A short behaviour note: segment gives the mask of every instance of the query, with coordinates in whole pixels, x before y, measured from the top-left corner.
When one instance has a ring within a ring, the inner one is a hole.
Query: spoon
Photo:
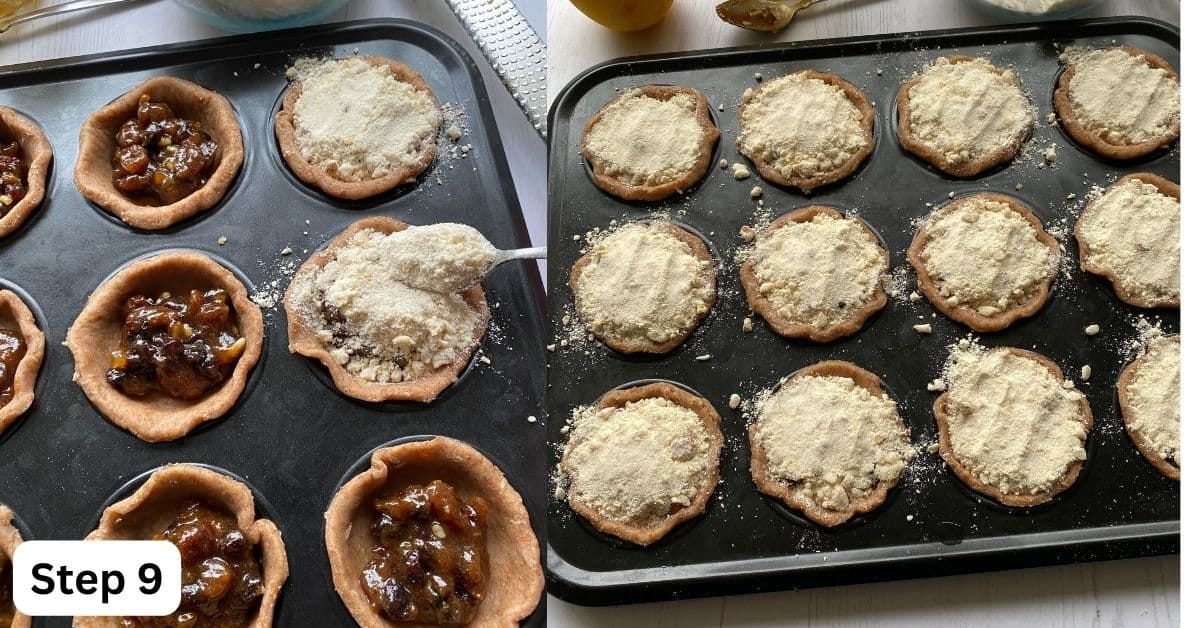
[[[15,25],[40,18],[53,16],[115,4],[144,1],[145,0],[74,0],[10,16],[0,20],[0,33],[5,32]]]
[[[500,264],[514,260],[533,259],[547,259],[547,247],[532,247],[528,248],[498,251],[496,256],[495,261],[485,274],[490,273],[493,269]]]
[[[790,23],[797,12],[823,0],[728,0],[717,6],[717,13],[721,19],[733,25],[752,30],[767,32],[778,32]]]
[[[547,257],[547,249],[543,247],[508,250],[497,250],[477,228],[457,223],[437,223],[432,225],[414,226],[387,236],[391,241],[385,252],[385,263],[395,274],[396,278],[414,288],[443,293],[458,293],[480,282],[499,265],[513,260],[543,258]]]
[[[411,274],[403,281],[413,287],[444,293],[461,292],[479,283],[500,265],[514,260],[537,259],[544,259],[548,256],[546,246],[510,250],[496,250],[489,265],[479,268],[458,267],[441,269],[442,273],[432,269]]]
[[[547,247],[532,247],[530,248],[508,250],[498,250],[491,265],[484,270],[477,276],[472,277],[471,280],[458,287],[458,291],[464,290],[475,284],[480,282],[500,265],[504,263],[516,260],[535,259],[547,259]]]

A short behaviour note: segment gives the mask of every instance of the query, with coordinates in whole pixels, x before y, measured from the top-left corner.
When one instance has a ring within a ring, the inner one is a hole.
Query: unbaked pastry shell
[[[827,327],[820,327],[807,323],[792,321],[784,317],[760,290],[761,283],[754,271],[754,259],[748,259],[742,264],[739,275],[751,310],[761,315],[775,333],[787,338],[796,338],[825,343],[857,333],[870,318],[885,307],[887,300],[886,292],[880,282],[867,301],[846,319]],[[755,237],[760,241],[774,231],[792,223],[811,222],[817,215],[825,215],[836,218],[846,218],[842,213],[830,207],[816,205],[794,210],[775,219],[764,232]],[[887,258],[888,254],[878,236],[859,219],[851,218],[879,247]]]
[[[479,497],[488,503],[487,531],[488,571],[487,591],[474,619],[465,626],[472,628],[516,628],[540,603],[544,581],[540,560],[540,542],[532,530],[529,515],[520,496],[508,482],[503,473],[484,455],[461,441],[443,437],[378,449],[372,454],[370,468],[350,479],[334,496],[325,515],[325,541],[334,587],[358,625],[364,628],[423,628],[426,624],[393,622],[386,619],[372,607],[360,584],[361,571],[369,560],[374,541],[370,532],[373,515],[372,501],[379,494],[440,480],[452,485],[463,498]]]
[[[13,524],[13,512],[6,506],[0,504],[0,557],[10,562],[17,548],[23,541],[20,533]],[[9,628],[30,628],[32,619],[18,610]]]
[[[1062,476],[1046,491],[1026,494],[1008,493],[984,482],[957,458],[951,445],[947,415],[951,390],[937,397],[934,403],[934,412],[939,434],[939,453],[955,475],[972,490],[1008,506],[1025,508],[1044,504],[1073,485],[1082,471],[1085,461],[1081,460],[1073,462]],[[1004,351],[1033,360],[1046,367],[1058,383],[1064,381],[1061,369],[1055,362],[1037,353],[1009,347],[995,347],[991,351]],[[1080,411],[1085,436],[1094,424],[1090,405],[1085,397],[1081,395]]]
[[[1111,144],[1095,133],[1089,130],[1080,122],[1070,101],[1069,86],[1075,74],[1074,64],[1069,64],[1061,74],[1052,99],[1059,121],[1073,139],[1100,155],[1109,159],[1128,160],[1143,157],[1169,146],[1179,138],[1181,129],[1180,120],[1175,120],[1168,134],[1136,144],[1128,145]],[[1164,59],[1150,52],[1129,46],[1120,47],[1133,56],[1144,56],[1150,68],[1164,69],[1170,77],[1179,82],[1178,72]]]
[[[148,442],[172,441],[183,437],[202,424],[222,417],[237,403],[261,354],[264,335],[263,316],[258,307],[249,299],[246,287],[232,272],[206,255],[188,251],[167,251],[132,263],[101,284],[90,296],[84,308],[67,332],[66,343],[75,360],[75,379],[93,405],[114,423]],[[156,296],[161,293],[218,288],[226,291],[246,346],[229,377],[217,388],[199,400],[175,399],[161,393],[139,398],[127,395],[105,381],[111,353],[120,349],[126,299],[137,294]]]
[[[696,235],[676,225],[669,224],[664,225],[666,232],[686,245],[696,259],[707,263],[709,267],[701,273],[703,281],[710,287],[711,295],[707,300],[703,312],[699,313],[691,326],[685,329],[681,329],[674,340],[658,342],[645,338],[628,341],[618,338],[610,338],[589,328],[590,332],[615,351],[626,354],[648,353],[653,354],[665,354],[682,345],[709,314],[716,299],[716,266],[707,245]],[[595,258],[594,252],[590,251],[579,258],[572,267],[569,280],[569,285],[575,298],[575,308],[583,319],[580,306],[578,284],[585,269],[590,266]]]
[[[296,104],[302,92],[302,81],[296,81],[289,88],[284,97],[282,108],[275,116],[275,133],[282,156],[290,169],[299,179],[333,197],[349,200],[360,200],[381,194],[401,185],[412,183],[429,168],[437,154],[437,134],[441,124],[440,109],[438,127],[425,142],[415,164],[408,166],[394,166],[388,174],[380,178],[351,181],[340,179],[311,163],[302,155],[297,141],[293,118]],[[372,65],[388,67],[396,80],[410,84],[417,90],[428,94],[437,108],[438,102],[434,93],[419,73],[399,61],[372,55],[355,57]]]
[[[313,317],[298,288],[298,281],[318,271],[336,258],[336,253],[359,231],[372,230],[385,234],[401,231],[410,227],[406,222],[381,216],[362,219],[352,224],[343,232],[331,240],[326,248],[317,252],[302,264],[296,273],[284,296],[284,304],[288,319],[289,349],[294,353],[319,360],[328,370],[335,386],[347,396],[368,402],[405,401],[431,402],[443,391],[457,381],[459,374],[466,368],[483,337],[490,319],[490,313],[483,288],[478,284],[460,293],[469,306],[479,314],[480,318],[474,333],[474,340],[470,349],[463,352],[454,363],[443,366],[427,376],[410,381],[394,383],[383,383],[368,381],[350,373],[333,357],[328,346],[317,337],[318,330],[310,327],[309,322]]]
[[[748,151],[738,142],[739,151],[751,160],[762,177],[775,185],[799,188],[806,194],[810,194],[817,189],[845,179],[855,173],[866,159],[871,155],[875,147],[874,133],[875,111],[870,99],[856,86],[838,75],[810,70],[803,71],[807,78],[818,80],[839,88],[862,115],[861,126],[867,140],[866,144],[856,151],[843,165],[827,172],[819,173],[810,176],[788,177],[771,165],[771,156]],[[744,126],[745,105],[757,95],[756,89],[753,96],[744,100],[739,112],[739,124]]]
[[[591,167],[592,179],[597,187],[624,200],[646,202],[662,200],[676,194],[681,194],[701,181],[709,169],[720,132],[712,121],[707,99],[699,90],[687,87],[664,85],[645,85],[637,88],[645,96],[656,100],[667,101],[680,94],[692,95],[696,103],[693,113],[701,128],[700,152],[693,167],[672,181],[654,185],[631,185],[605,173],[600,168],[594,155],[587,146],[587,140],[593,128],[605,114],[608,104],[591,118],[582,133],[581,152]]]
[[[106,508],[101,517],[99,527],[86,536],[86,540],[149,540],[172,524],[183,506],[193,500],[199,500],[224,510],[233,515],[250,545],[257,548],[262,571],[264,595],[260,601],[259,610],[252,618],[247,628],[269,628],[273,625],[276,602],[289,574],[288,560],[282,535],[274,523],[266,519],[256,519],[254,497],[246,485],[224,474],[194,465],[174,463],[157,470],[132,495]],[[121,628],[121,617],[76,617],[73,625],[77,628]]]
[[[1166,477],[1177,481],[1181,480],[1181,467],[1175,463],[1166,459],[1158,453],[1138,430],[1134,429],[1132,424],[1135,418],[1133,409],[1130,404],[1128,388],[1137,371],[1144,363],[1149,352],[1147,352],[1123,369],[1117,383],[1118,401],[1126,431],[1137,449],[1152,466]],[[1168,338],[1170,342],[1180,343],[1180,336],[1176,335]]]
[[[26,182],[27,192],[24,198],[12,206],[0,221],[0,238],[6,237],[19,229],[38,207],[44,199],[47,185],[47,179],[53,154],[52,146],[48,138],[38,125],[9,107],[0,107],[0,129],[4,130],[20,143],[23,155],[28,167]]]
[[[1016,141],[1011,145],[998,148],[969,161],[958,163],[951,163],[944,153],[925,143],[912,134],[909,95],[911,90],[924,76],[919,75],[902,84],[897,100],[898,124],[897,132],[899,141],[905,150],[950,175],[962,178],[974,177],[1010,162],[1020,151],[1033,130],[1033,121],[1032,117]],[[949,63],[954,64],[975,61],[974,57],[963,55],[954,55],[946,58]],[[1017,89],[1022,89],[1018,82]]]
[[[665,382],[656,382],[651,384],[609,391],[596,402],[595,408],[619,408],[640,400],[656,398],[664,399],[694,412],[698,415],[710,440],[710,446],[706,462],[707,472],[689,505],[663,518],[635,525],[608,519],[596,509],[574,498],[573,493],[568,489],[568,502],[571,508],[599,531],[628,542],[643,546],[648,546],[658,541],[679,525],[704,513],[719,480],[720,454],[725,442],[720,428],[720,416],[708,400]],[[563,467],[569,477],[574,471],[564,462]],[[568,457],[564,451],[563,461]]]
[[[769,471],[766,453],[759,436],[759,425],[757,421],[749,427],[751,451],[751,474],[755,484],[761,492],[777,499],[815,523],[828,528],[843,524],[857,515],[865,514],[875,510],[885,502],[889,491],[899,483],[900,477],[887,481],[878,481],[867,494],[851,500],[845,510],[831,510],[823,508],[811,499],[792,490],[794,484],[776,477]],[[801,369],[780,386],[780,391],[802,377],[842,377],[850,379],[859,387],[866,389],[872,395],[879,398],[887,398],[880,377],[852,363],[834,360],[820,362]],[[897,417],[897,423],[907,441],[909,437],[909,428]]]
[[[21,336],[26,346],[26,353],[19,362],[13,380],[13,398],[6,404],[0,407],[0,435],[33,405],[35,397],[35,389],[38,375],[44,358],[45,338],[32,312],[19,296],[8,290],[0,290],[0,321]]]
[[[1107,278],[1111,283],[1116,294],[1123,301],[1136,307],[1147,308],[1180,308],[1182,298],[1178,297],[1168,300],[1152,301],[1139,296],[1125,285],[1112,269],[1095,263],[1091,259],[1089,244],[1082,234],[1082,226],[1090,216],[1091,203],[1089,203],[1076,222],[1074,233],[1079,248],[1081,270]],[[1160,176],[1150,173],[1134,173],[1121,178],[1108,189],[1110,190],[1134,179],[1156,187],[1160,193],[1180,201],[1181,197],[1181,190],[1179,185]]]
[[[941,312],[950,319],[963,324],[978,332],[996,332],[1007,328],[1021,319],[1032,317],[1042,310],[1049,298],[1051,287],[1058,274],[1057,268],[1028,295],[1024,301],[1015,304],[995,315],[985,316],[966,304],[952,305],[938,289],[937,283],[929,273],[921,256],[928,242],[928,233],[923,225],[916,234],[907,254],[909,262],[916,272],[918,287],[923,295]],[[1002,203],[1019,214],[1034,228],[1036,239],[1045,246],[1058,253],[1059,242],[1045,230],[1041,222],[1028,207],[1016,199],[1006,195],[991,193],[980,193],[961,197],[937,210],[937,213],[955,211],[974,198]]]
[[[229,101],[222,95],[185,80],[173,77],[155,77],[144,82],[96,112],[85,121],[80,131],[79,153],[75,169],[75,183],[83,196],[132,227],[144,230],[162,230],[211,208],[221,201],[233,183],[243,163],[244,151],[241,131],[237,116]],[[147,93],[153,101],[167,103],[178,117],[199,121],[218,146],[216,166],[205,185],[179,201],[164,205],[141,204],[115,188],[112,178],[112,155],[116,146],[115,137],[121,125],[136,114],[140,97]]]

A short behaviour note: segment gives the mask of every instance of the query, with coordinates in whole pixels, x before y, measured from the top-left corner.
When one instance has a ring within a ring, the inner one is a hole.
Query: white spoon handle
[[[547,256],[547,247],[533,247],[529,248],[500,251],[496,259],[496,265],[509,261],[521,259],[545,259]]]

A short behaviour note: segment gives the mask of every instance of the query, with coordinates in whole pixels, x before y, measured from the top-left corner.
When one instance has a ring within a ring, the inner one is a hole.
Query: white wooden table
[[[549,608],[550,626],[578,628],[617,626],[624,628],[738,626],[770,627],[902,625],[928,627],[989,626],[1037,627],[1046,626],[1179,626],[1179,557],[1164,557],[813,590],[806,591],[598,609],[577,607],[552,599]],[[811,7],[786,30],[772,37],[728,26],[716,17],[711,0],[678,0],[666,22],[641,34],[617,34],[595,26],[565,0],[549,0],[548,16],[551,39],[551,98],[570,80],[585,69],[614,57],[732,46],[774,41],[789,41],[992,24],[992,19],[968,7],[962,0],[833,0]],[[1093,15],[1141,14],[1179,24],[1179,0],[1108,0]]]
[[[0,65],[6,65],[216,37],[227,34],[208,27],[169,0],[156,0],[110,9],[103,9],[36,21],[19,26],[0,36]],[[544,245],[546,232],[546,147],[443,1],[437,0],[350,0],[346,7],[326,20],[334,22],[374,17],[395,17],[413,19],[443,31],[455,38],[471,53],[484,76],[509,165],[534,245]],[[545,0],[514,0],[537,29],[545,38]],[[39,6],[55,4],[62,0],[43,0]]]

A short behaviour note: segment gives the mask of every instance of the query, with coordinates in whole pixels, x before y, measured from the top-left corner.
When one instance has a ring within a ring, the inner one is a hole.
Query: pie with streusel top
[[[1031,210],[1015,198],[995,193],[980,193],[962,197],[934,211],[921,225],[908,251],[908,260],[916,271],[919,289],[934,306],[949,318],[982,332],[999,331],[1040,311],[1049,299],[1051,285],[1057,276],[1060,260],[1059,243],[1045,229]]]
[[[707,400],[670,383],[659,382],[609,391],[593,405],[576,408],[560,465],[567,485],[566,498],[571,508],[602,532],[645,547],[661,539],[675,527],[703,513],[719,479],[719,460],[724,441],[720,428],[720,416]]]
[[[573,265],[569,283],[575,297],[575,307],[588,331],[614,350],[624,353],[667,353],[682,344],[710,311],[716,297],[716,270],[714,261],[704,242],[691,232],[671,223],[653,221],[626,225],[601,239]]]
[[[859,88],[838,75],[806,70],[767,81],[744,98],[739,114],[741,131],[736,143],[740,151],[753,161],[763,178],[775,184],[798,188],[807,194],[852,175],[873,151],[875,112],[870,100]]]
[[[884,390],[879,377],[849,362],[825,361],[804,368],[789,377],[758,405],[758,416],[749,429],[752,478],[760,491],[780,500],[809,519],[827,528],[842,524],[857,515],[869,513],[883,504],[889,491],[897,485],[909,459],[916,455],[909,439],[909,430],[900,417],[895,403]]]
[[[756,235],[753,246],[741,268],[740,275],[751,310],[761,315],[776,333],[789,338],[800,338],[816,342],[828,342],[856,333],[871,317],[885,306],[887,298],[882,282],[888,268],[888,255],[875,234],[858,218],[845,216],[834,208],[811,206],[787,213],[773,221],[763,233]]]
[[[656,201],[681,193],[697,184],[708,170],[720,132],[712,121],[706,97],[695,88],[661,85],[646,85],[628,91],[608,103],[586,124],[581,141],[581,151],[590,166],[593,180],[598,187],[625,200],[640,201]]]

